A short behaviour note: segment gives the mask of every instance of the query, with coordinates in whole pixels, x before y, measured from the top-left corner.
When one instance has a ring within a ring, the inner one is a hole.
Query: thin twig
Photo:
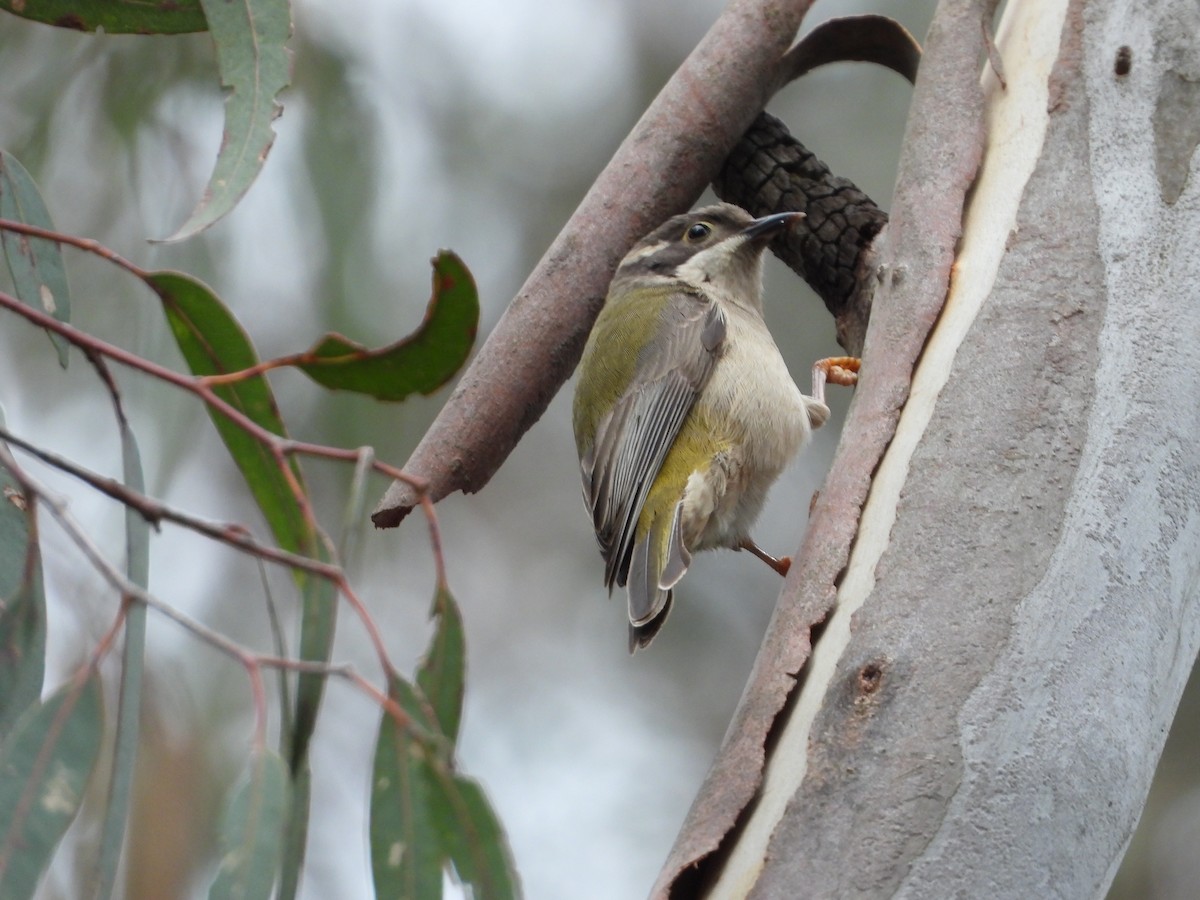
[[[437,584],[438,590],[448,590],[448,583],[439,525],[433,507],[433,501],[427,493],[422,493],[419,498],[429,526],[431,547],[434,556]]]
[[[355,612],[366,631],[386,675],[390,678],[397,673],[377,624],[339,566],[280,549],[259,544],[244,526],[233,524],[215,524],[176,509],[148,496],[132,490],[120,482],[98,475],[70,461],[35,446],[0,425],[0,439],[20,448],[46,463],[78,478],[91,486],[137,511],[151,522],[170,521],[265,560],[310,572],[331,582]],[[438,570],[439,585],[443,584],[444,574],[439,536],[436,527],[433,531],[433,550]],[[238,656],[238,661],[246,666],[246,658]],[[45,500],[45,492],[38,492]]]
[[[149,273],[105,246],[92,239],[78,237],[18,221],[0,218],[0,229],[42,238],[56,243],[65,244],[95,255],[115,264],[141,279],[145,279]]]
[[[399,723],[407,727],[410,723],[407,714],[374,685],[367,681],[348,664],[335,664],[259,654],[249,650],[170,605],[134,583],[109,562],[67,508],[67,504],[23,471],[17,479],[24,489],[43,504],[100,575],[124,598],[141,603],[165,616],[202,641],[235,660],[250,673],[265,667],[344,678],[375,700]],[[265,715],[265,698],[260,681],[253,686],[256,710]],[[11,456],[0,444],[0,459],[9,467]],[[396,670],[388,668],[389,676]],[[13,460],[10,467],[18,468]]]
[[[87,353],[93,352],[196,395],[207,404],[256,439],[269,447],[279,460],[291,454],[302,454],[343,461],[357,461],[358,451],[332,447],[288,438],[265,429],[228,402],[220,398],[202,377],[184,375],[96,337],[56,318],[35,307],[29,306],[10,294],[0,291],[0,306],[20,315],[37,326],[58,334]],[[417,493],[423,493],[428,489],[424,480],[386,463],[375,461],[372,468],[381,474],[407,482]],[[66,240],[67,236],[37,228],[38,236],[54,235],[56,239]],[[125,267],[142,277],[149,275],[128,262]],[[284,465],[285,477],[294,482],[294,474]],[[0,229],[8,228],[9,221],[0,219]]]
[[[267,561],[303,570],[337,583],[342,574],[338,566],[289,551],[259,543],[245,526],[235,523],[214,523],[177,509],[147,495],[133,490],[118,480],[100,475],[70,460],[39,447],[0,425],[0,438],[21,449],[45,463],[77,478],[104,494],[135,510],[155,527],[163,521],[169,521]]]
[[[261,361],[252,366],[239,370],[212,375],[198,376],[198,380],[208,386],[225,386],[248,380],[279,368],[298,366],[315,358],[308,351]]]

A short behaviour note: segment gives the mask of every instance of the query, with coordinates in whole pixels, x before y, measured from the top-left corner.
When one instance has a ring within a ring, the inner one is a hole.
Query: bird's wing
[[[726,318],[717,304],[696,294],[678,292],[667,301],[657,339],[642,353],[630,386],[598,426],[591,451],[581,460],[585,497],[606,564],[606,586],[626,583],[639,518],[648,492],[687,415],[710,376],[726,337]]]

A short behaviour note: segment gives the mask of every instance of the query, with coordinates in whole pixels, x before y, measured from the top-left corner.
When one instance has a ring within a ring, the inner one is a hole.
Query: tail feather
[[[665,622],[672,605],[672,591],[667,591],[664,605],[656,616],[644,624],[640,625],[630,623],[628,629],[628,645],[629,653],[633,654],[636,650],[645,648],[651,643]]]
[[[634,546],[630,562],[627,585],[629,622],[635,626],[644,625],[657,617],[666,604],[669,592],[659,587],[661,566],[659,554],[654,552],[651,545],[658,543],[655,539],[655,530],[651,529],[650,533]]]
[[[682,532],[682,501],[674,506],[668,525],[664,516],[656,516],[643,536],[633,547],[627,574],[627,580],[630,652],[648,646],[662,626],[669,611],[672,599],[672,589],[685,574],[691,561],[691,555],[684,544]]]
[[[673,588],[682,578],[690,565],[691,555],[684,542],[682,531],[682,521],[683,503],[681,500],[675,507],[664,556],[665,562],[658,579],[658,587],[665,589]]]

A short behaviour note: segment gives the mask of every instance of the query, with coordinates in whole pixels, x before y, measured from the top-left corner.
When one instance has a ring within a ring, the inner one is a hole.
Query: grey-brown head
[[[721,203],[671,218],[636,244],[622,261],[614,278],[614,284],[622,281],[649,283],[666,279],[684,282],[701,291],[717,293],[723,299],[752,306],[761,313],[761,286],[762,252],[772,237],[804,215],[797,212],[783,213],[756,219],[736,205]]]

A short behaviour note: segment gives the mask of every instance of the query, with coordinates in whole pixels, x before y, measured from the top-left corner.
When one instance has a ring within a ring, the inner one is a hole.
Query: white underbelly
[[[794,382],[775,344],[738,311],[728,316],[726,352],[717,363],[700,403],[709,422],[729,423],[723,430],[730,442],[730,451],[717,457],[709,468],[692,474],[685,495],[685,541],[692,550],[738,545],[748,534],[763,505],[769,488],[811,435],[807,404],[814,402],[805,397]]]
[[[741,315],[730,314],[728,318],[727,350],[714,368],[703,402],[711,407],[718,421],[730,421],[741,439],[746,455],[757,462],[756,467],[773,480],[795,455],[811,433],[805,397],[795,383],[777,347],[760,324],[760,331],[744,321]]]

